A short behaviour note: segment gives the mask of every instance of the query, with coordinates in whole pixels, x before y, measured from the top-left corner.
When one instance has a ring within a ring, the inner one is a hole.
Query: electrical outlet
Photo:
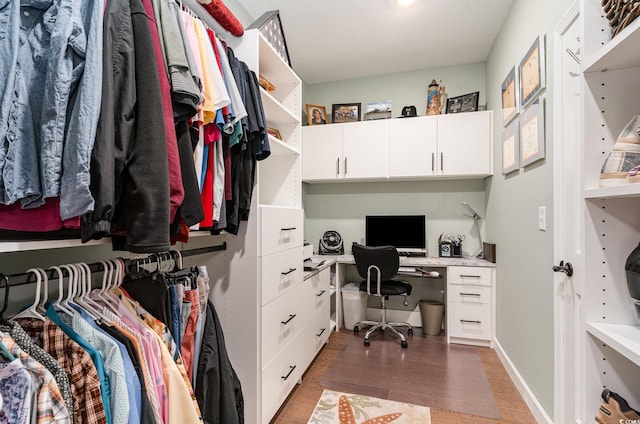
[[[546,207],[544,206],[539,206],[538,209],[538,230],[542,231],[546,231]]]

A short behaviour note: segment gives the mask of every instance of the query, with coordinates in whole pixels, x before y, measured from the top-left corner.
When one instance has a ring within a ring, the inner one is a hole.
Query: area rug
[[[474,347],[447,343],[445,337],[437,337],[416,335],[407,339],[409,345],[407,349],[401,348],[397,338],[388,332],[371,336],[370,347],[363,346],[363,336],[362,331],[357,335],[350,332],[342,348],[336,355],[320,383],[323,388],[336,391],[341,391],[419,405],[495,419],[500,418],[500,412],[485,374],[481,360]]]
[[[367,396],[324,390],[322,395],[307,424],[383,424],[387,423],[400,424],[431,424],[429,407],[414,405]]]

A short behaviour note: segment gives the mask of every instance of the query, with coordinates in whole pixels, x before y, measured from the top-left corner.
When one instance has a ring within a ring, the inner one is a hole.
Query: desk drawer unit
[[[328,338],[330,333],[330,269],[328,268],[311,277],[304,282],[305,289],[307,293],[310,315],[309,324],[304,330],[307,335],[308,344],[312,350],[308,355],[312,360]]]
[[[471,344],[491,345],[493,337],[493,287],[494,269],[486,267],[466,267],[452,266],[447,269],[447,333],[448,339],[452,342]]]
[[[308,312],[307,313],[308,303],[304,301],[305,292],[303,284],[298,284],[291,290],[262,307],[262,367],[265,367],[276,355],[298,332],[304,328],[307,320]]]
[[[474,267],[468,267],[450,266],[447,271],[447,280],[449,284],[481,285],[488,286],[492,286],[492,268]]]
[[[295,247],[303,247],[303,210],[299,209],[278,207],[268,207],[260,206],[261,251],[258,253],[263,256]]]
[[[448,331],[450,337],[473,339],[490,340],[492,335],[491,309],[492,305],[489,303],[473,303],[451,302],[449,310],[449,326]]]
[[[289,290],[297,283],[301,282],[303,278],[303,249],[301,246],[291,249],[260,257],[261,275],[261,283],[262,297],[261,304],[265,305],[283,293]]]

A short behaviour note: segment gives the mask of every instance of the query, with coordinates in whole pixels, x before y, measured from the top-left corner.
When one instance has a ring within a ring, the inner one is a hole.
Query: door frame
[[[566,249],[570,246],[564,238],[564,228],[572,217],[567,216],[566,202],[572,201],[574,198],[565,198],[563,191],[564,183],[563,170],[565,161],[571,160],[565,157],[563,149],[563,125],[564,105],[563,96],[564,80],[566,71],[562,65],[563,61],[563,37],[571,26],[580,17],[580,6],[579,1],[575,1],[554,29],[553,38],[553,136],[554,144],[553,148],[554,234],[554,265],[566,259]],[[570,305],[571,301],[561,295],[561,289],[567,282],[568,277],[562,273],[554,273],[554,375],[554,422],[571,422],[578,418],[575,414],[579,393],[579,386],[575,380],[579,373],[579,365],[574,363],[575,357],[569,358],[567,344],[575,341],[579,330],[579,323],[575,321],[576,316],[575,305]],[[570,379],[574,379],[573,386],[575,390],[571,391],[567,389]],[[581,205],[576,205],[575,210],[580,210]],[[571,328],[573,328],[573,334],[567,334]],[[572,326],[568,324],[568,320],[573,320]],[[572,178],[580,178],[577,174]],[[576,349],[580,349],[580,345],[576,345]]]

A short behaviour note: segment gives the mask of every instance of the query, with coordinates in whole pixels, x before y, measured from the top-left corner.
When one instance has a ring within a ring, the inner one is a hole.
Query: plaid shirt
[[[89,354],[85,351],[48,318],[44,321],[26,318],[16,320],[30,336],[36,339],[36,343],[57,360],[69,376],[74,400],[74,424],[106,424],[106,417],[100,389],[100,381],[94,364]]]
[[[72,420],[66,407],[58,386],[52,374],[40,363],[21,349],[13,339],[6,333],[0,332],[1,341],[14,357],[18,358],[27,369],[34,377],[34,381],[37,386],[37,396],[36,415],[38,424],[52,423],[61,424],[71,424]]]

